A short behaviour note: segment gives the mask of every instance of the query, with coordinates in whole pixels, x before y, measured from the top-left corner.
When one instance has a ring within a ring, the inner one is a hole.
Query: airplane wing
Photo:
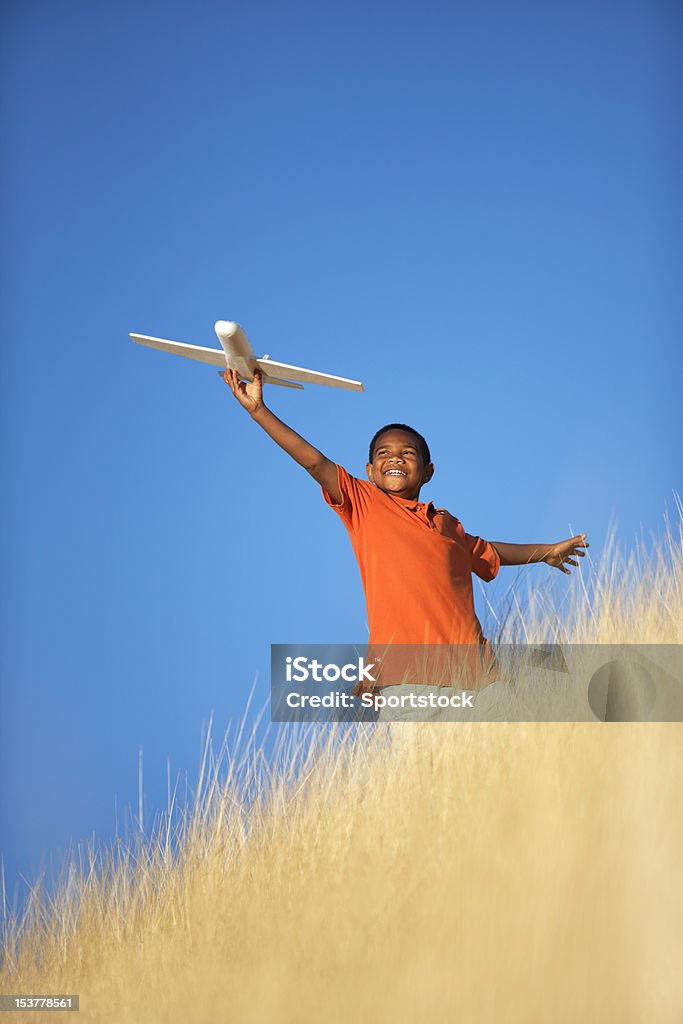
[[[193,345],[131,333],[130,336],[134,342],[150,347],[221,367],[225,370],[226,364],[226,357],[223,350]]]
[[[290,380],[330,386],[364,392],[363,384],[358,381],[273,361],[269,359],[262,358],[256,360],[263,373],[273,378],[281,380]]]
[[[264,374],[264,383],[299,389],[302,389],[302,382],[331,386],[358,391],[364,390],[361,382],[337,376],[277,362],[270,359],[261,358],[255,361]],[[206,363],[225,369],[226,365],[226,357],[223,349],[216,349],[131,333],[130,337],[135,342],[146,346]]]

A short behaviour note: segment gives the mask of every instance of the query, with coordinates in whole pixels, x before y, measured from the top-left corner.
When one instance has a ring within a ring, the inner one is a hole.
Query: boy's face
[[[392,429],[381,434],[375,443],[372,462],[367,464],[366,469],[369,480],[386,493],[408,500],[417,500],[421,487],[432,478],[434,467],[432,463],[425,465],[418,440],[413,434],[402,430]]]

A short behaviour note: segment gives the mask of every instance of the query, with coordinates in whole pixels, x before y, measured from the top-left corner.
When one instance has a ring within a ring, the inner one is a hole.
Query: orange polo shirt
[[[501,560],[492,545],[479,537],[466,533],[460,521],[444,509],[435,508],[432,502],[410,502],[388,494],[369,482],[351,476],[342,466],[337,466],[342,503],[335,505],[329,492],[322,490],[325,502],[336,511],[347,529],[359,567],[366,600],[370,633],[369,646],[381,647],[385,645],[487,644],[475,611],[471,576],[474,571],[483,581],[491,581],[497,574]]]

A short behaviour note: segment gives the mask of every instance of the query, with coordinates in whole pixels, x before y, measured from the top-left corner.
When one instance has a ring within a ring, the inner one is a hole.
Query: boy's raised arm
[[[565,564],[579,566],[575,558],[585,556],[585,551],[580,549],[589,547],[585,533],[554,544],[513,544],[495,541],[490,542],[498,553],[502,565],[521,565],[536,562],[544,562],[559,569],[566,574],[571,574],[570,570],[565,568]]]
[[[240,404],[274,441],[313,477],[331,496],[335,504],[341,504],[342,496],[339,490],[337,468],[336,464],[325,456],[291,428],[278,418],[263,402],[263,386],[261,370],[255,370],[253,383],[248,384],[239,380],[238,373],[226,368],[223,378]]]

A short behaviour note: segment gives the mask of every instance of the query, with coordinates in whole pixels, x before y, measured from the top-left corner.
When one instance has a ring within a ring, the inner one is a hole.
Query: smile
[[[385,471],[384,475],[394,475],[404,477],[408,475],[405,472],[397,469],[392,469]]]

